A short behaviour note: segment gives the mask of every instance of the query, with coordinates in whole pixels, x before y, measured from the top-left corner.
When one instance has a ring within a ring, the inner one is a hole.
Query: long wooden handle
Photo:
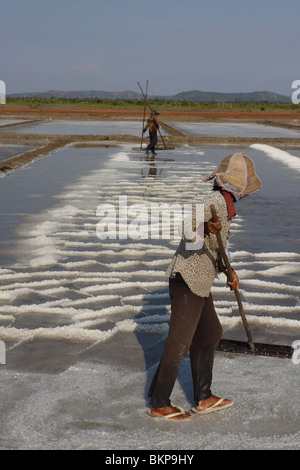
[[[161,134],[160,129],[158,129],[158,131],[164,145],[165,149],[167,149],[167,147],[163,138]],[[139,82],[137,82],[141,91],[143,97],[144,97],[145,102],[146,104],[146,99],[143,91],[141,86]],[[149,103],[147,101],[147,105],[152,113],[152,111],[153,111]]]
[[[252,351],[256,350],[255,349],[251,333],[247,319],[245,315],[242,303],[240,296],[239,290],[236,288],[234,291],[235,293],[240,313],[244,326],[248,339],[249,346]],[[223,244],[220,232],[216,234],[220,252],[225,264],[228,274],[228,279],[231,283],[233,280],[232,269],[226,253]],[[218,218],[216,210],[213,204],[209,207],[211,208],[213,222],[217,222]]]
[[[147,101],[147,95],[148,85],[148,81],[147,79],[146,88],[146,93],[144,97],[144,107],[143,122],[143,126],[142,131],[144,130],[145,122],[145,116]],[[143,137],[143,131],[142,134],[141,140],[140,149],[142,149]]]
[[[229,281],[232,282],[233,280],[232,269],[225,250],[223,244],[220,233],[219,231],[216,235],[221,255],[224,261],[228,274]],[[211,208],[213,222],[217,222],[218,218],[216,210],[214,205],[213,204],[209,207]]]

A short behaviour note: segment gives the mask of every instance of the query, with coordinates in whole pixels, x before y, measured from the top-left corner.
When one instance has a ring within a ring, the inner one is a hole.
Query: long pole
[[[145,117],[147,102],[147,95],[148,85],[148,81],[147,79],[146,86],[146,93],[144,101],[144,107],[143,122],[143,126],[142,130],[144,129],[145,121]],[[143,131],[142,133],[141,144],[140,149],[142,149],[143,137]]]
[[[255,349],[251,333],[246,316],[245,315],[242,303],[240,296],[239,290],[236,288],[234,291],[235,293],[240,313],[244,326],[248,338],[248,342],[251,350],[254,351]],[[231,283],[233,280],[232,269],[225,251],[220,233],[216,234],[221,255],[225,263],[226,268],[228,273],[228,278]],[[214,222],[217,222],[218,218],[216,210],[213,204],[210,206]]]
[[[137,82],[141,91],[142,94],[145,100],[146,101],[144,93],[139,82]],[[159,129],[158,129],[160,136],[165,147],[166,148],[167,148],[163,138],[161,134]],[[148,106],[151,112],[152,112],[152,109],[149,103],[147,101],[147,106]]]

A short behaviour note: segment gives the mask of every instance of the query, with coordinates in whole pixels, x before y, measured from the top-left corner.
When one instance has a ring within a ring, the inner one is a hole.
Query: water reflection
[[[144,178],[148,178],[146,177],[152,178],[156,178],[160,176],[163,170],[163,168],[158,169],[154,161],[150,162],[149,161],[149,166],[147,170],[142,168],[141,169],[141,177]]]
[[[168,162],[175,162],[175,159],[171,158],[164,158],[153,156],[152,157],[146,156],[142,155],[144,156],[132,156],[131,155],[130,160],[138,160],[142,162],[144,161],[148,163],[149,164],[145,167],[141,167],[141,171],[140,171],[142,180],[143,179],[148,178],[159,178],[162,174],[164,168],[164,164]]]

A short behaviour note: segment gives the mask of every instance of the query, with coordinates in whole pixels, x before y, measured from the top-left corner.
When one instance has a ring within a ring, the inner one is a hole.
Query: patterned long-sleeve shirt
[[[170,264],[167,270],[168,277],[174,277],[177,272],[179,272],[189,287],[192,292],[201,297],[208,297],[213,283],[217,273],[217,261],[220,255],[218,243],[216,235],[210,234],[204,237],[203,246],[199,249],[187,249],[186,241],[182,239]],[[209,194],[203,199],[204,209],[204,222],[208,222],[212,217],[210,205],[214,204],[222,225],[222,229],[220,233],[224,247],[226,245],[229,234],[230,220],[228,220],[228,213],[226,201],[219,191],[214,191]],[[194,228],[192,226],[193,219],[191,217],[191,233]],[[196,241],[197,242],[198,235],[195,231]],[[188,229],[185,233],[190,231]]]

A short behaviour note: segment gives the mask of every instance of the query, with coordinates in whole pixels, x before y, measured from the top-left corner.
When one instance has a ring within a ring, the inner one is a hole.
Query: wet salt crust
[[[85,349],[81,354],[82,360],[55,373],[50,374],[37,371],[16,371],[6,368],[1,371],[1,412],[3,419],[0,449],[30,449],[127,450],[137,450],[148,449],[163,450],[299,450],[299,418],[294,406],[284,406],[287,396],[291,396],[294,403],[299,399],[299,375],[291,360],[216,353],[214,372],[214,387],[217,393],[223,393],[235,401],[234,406],[226,411],[199,417],[184,423],[158,420],[148,417],[145,393],[156,364],[150,367],[146,385],[142,350],[139,343],[134,343],[135,335],[130,335],[128,343],[123,336],[117,337],[113,345],[118,354],[112,354],[111,348]],[[173,392],[173,402],[190,410],[191,385],[189,360],[185,358]]]
[[[98,240],[96,233],[98,205],[104,203],[117,204],[119,195],[127,195],[129,204],[145,204],[162,201],[167,203],[196,201],[212,189],[200,179],[215,169],[221,157],[236,149],[222,146],[192,147],[160,152],[158,160],[150,162],[140,159],[129,145],[116,149],[63,149],[2,179],[0,191],[4,191],[11,207],[4,213],[4,221],[11,219],[6,234],[1,231],[0,310],[0,337],[7,346],[7,361],[1,382],[4,429],[0,447],[7,448],[196,449],[297,448],[299,440],[299,421],[294,406],[286,407],[286,395],[296,404],[300,388],[297,366],[289,360],[221,354],[217,353],[215,371],[215,391],[233,399],[237,405],[230,412],[190,422],[186,440],[187,422],[181,427],[148,419],[146,391],[160,356],[167,331],[170,311],[167,280],[164,274],[178,241],[146,238],[141,240]],[[300,264],[298,243],[299,219],[294,220],[293,230],[285,234],[284,229],[290,222],[290,215],[298,206],[298,200],[289,196],[297,192],[297,174],[284,163],[273,158],[276,148],[241,148],[255,160],[257,171],[263,181],[263,190],[237,204],[238,215],[232,224],[230,246],[232,263],[239,275],[243,304],[255,341],[289,344],[300,337],[298,276]],[[225,280],[221,275],[212,288],[215,304],[226,337],[246,340],[234,296],[225,285]],[[174,392],[174,402],[189,408],[192,395],[188,360],[185,358]],[[284,176],[290,182],[278,199],[279,186],[273,183]],[[278,208],[280,212],[280,232],[278,228]],[[17,184],[22,197],[14,192]]]

